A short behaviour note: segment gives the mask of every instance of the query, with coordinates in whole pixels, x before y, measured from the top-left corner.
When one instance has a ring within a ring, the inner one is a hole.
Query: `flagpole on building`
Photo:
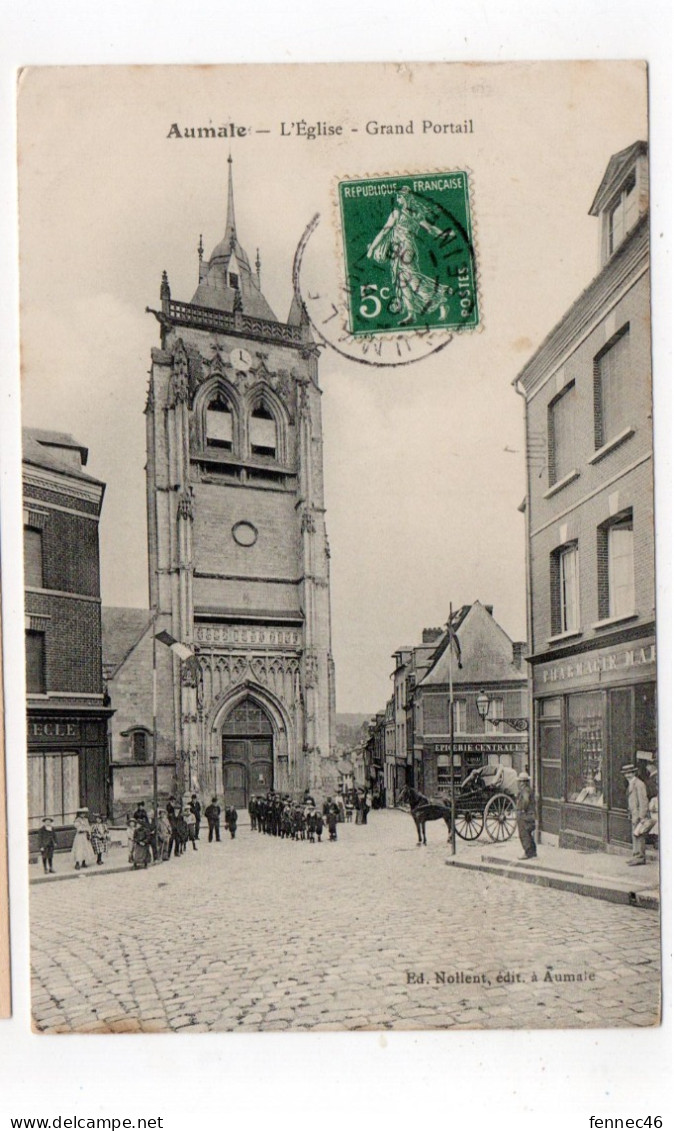
[[[195,653],[193,649],[177,640],[166,631],[153,634],[153,768],[155,808],[156,812],[158,794],[157,775],[157,645],[158,641],[167,647],[182,662],[195,659]],[[190,778],[187,790],[191,790],[191,751],[188,756],[188,770]]]
[[[152,689],[153,740],[153,751],[152,755],[153,775],[153,802],[155,826],[156,828],[158,801],[158,775],[157,752],[157,644],[156,635],[153,631],[152,650],[152,662],[153,666]]]
[[[450,733],[450,794],[451,816],[451,830],[450,839],[452,856],[456,855],[456,806],[454,760],[454,707],[453,676],[452,672],[454,647],[452,622],[453,614],[452,604],[450,601],[448,630],[449,644],[449,711]]]

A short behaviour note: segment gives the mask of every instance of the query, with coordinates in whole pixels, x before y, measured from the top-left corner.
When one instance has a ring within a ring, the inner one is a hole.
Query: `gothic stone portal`
[[[266,794],[268,790],[274,788],[273,771],[273,729],[271,721],[264,709],[249,695],[227,714],[222,730],[223,787],[226,804],[239,809],[246,809],[251,796],[255,794]]]

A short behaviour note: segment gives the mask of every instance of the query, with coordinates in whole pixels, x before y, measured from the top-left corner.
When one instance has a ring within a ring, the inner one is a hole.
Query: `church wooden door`
[[[264,794],[273,787],[273,732],[271,723],[266,712],[249,696],[234,708],[225,721],[222,732],[223,780],[225,804],[244,810],[253,794]]]

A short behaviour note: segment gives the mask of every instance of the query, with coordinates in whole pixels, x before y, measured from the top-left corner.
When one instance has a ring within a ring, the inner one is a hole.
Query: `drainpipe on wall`
[[[524,420],[526,474],[526,526],[525,549],[525,578],[527,617],[527,633],[529,654],[533,649],[534,640],[533,621],[533,585],[531,559],[531,474],[526,392],[520,386],[518,377],[512,383],[515,392],[522,397]],[[537,842],[541,843],[541,801],[539,785],[539,771],[533,690],[533,672],[529,664],[527,682],[528,690],[529,736],[529,772],[531,773],[537,812]]]

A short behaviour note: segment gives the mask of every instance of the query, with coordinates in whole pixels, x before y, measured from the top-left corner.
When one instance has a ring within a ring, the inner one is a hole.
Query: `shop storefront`
[[[518,772],[528,767],[528,743],[526,735],[514,738],[494,735],[487,740],[482,736],[474,738],[468,736],[455,739],[453,745],[453,760],[451,744],[445,740],[425,743],[423,749],[423,770],[424,792],[428,795],[451,795],[453,777],[455,791],[459,789],[461,783],[473,769],[489,764],[501,764],[515,768]]]
[[[627,846],[631,841],[631,829],[626,806],[626,786],[620,767],[644,754],[654,759],[657,755],[655,638],[651,635],[608,647],[590,650],[550,662],[534,662],[533,673],[537,743],[537,787],[542,831],[558,836],[560,845],[602,848],[608,845]]]
[[[74,835],[74,822],[77,810],[85,805],[91,814],[95,812],[108,816],[108,762],[107,723],[110,712],[106,710],[94,713],[53,713],[53,706],[48,714],[42,714],[32,709],[28,713],[28,772],[29,846],[31,853],[37,852],[38,832],[44,817],[52,817],[58,848],[70,848]]]

